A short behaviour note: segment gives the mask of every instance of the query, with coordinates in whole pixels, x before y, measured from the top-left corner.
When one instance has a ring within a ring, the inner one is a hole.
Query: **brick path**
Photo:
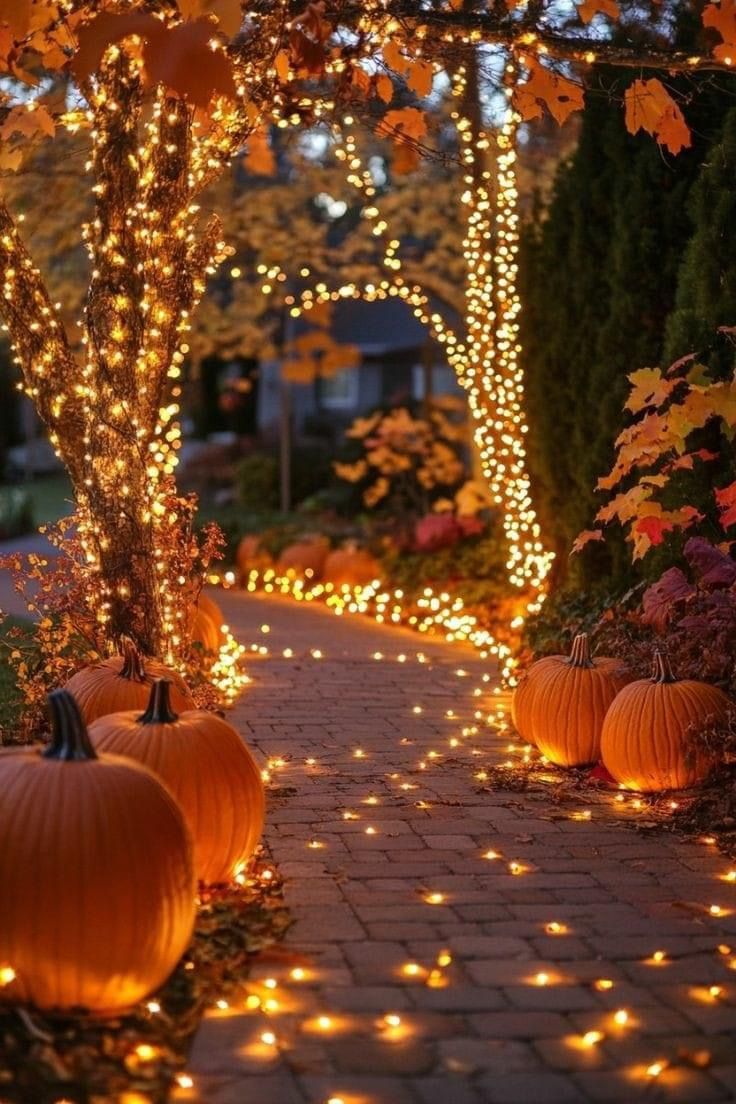
[[[736,1097],[736,887],[721,880],[729,864],[709,845],[633,830],[638,814],[606,799],[588,805],[555,805],[551,796],[483,790],[474,776],[481,766],[507,759],[507,739],[482,726],[477,736],[463,735],[480,707],[485,716],[494,703],[485,667],[468,651],[284,601],[231,595],[223,603],[240,640],[267,644],[272,654],[250,664],[255,681],[235,711],[234,720],[265,761],[283,757],[286,765],[275,768],[266,839],[287,882],[287,899],[297,920],[284,945],[291,956],[260,963],[248,991],[280,1003],[271,1015],[243,1008],[212,1012],[197,1036],[189,1068],[197,1088],[175,1097],[212,1104],[558,1104],[587,1101],[728,1101]],[[673,1062],[657,1078],[645,1072],[654,1062]],[[302,981],[289,976],[296,964],[305,971]],[[628,1023],[615,1022],[618,1009],[627,1009]],[[667,952],[659,965],[650,960],[655,950]],[[723,916],[709,915],[712,902],[722,906]],[[733,941],[733,956],[717,948]],[[271,1030],[275,1045],[260,1037]]]

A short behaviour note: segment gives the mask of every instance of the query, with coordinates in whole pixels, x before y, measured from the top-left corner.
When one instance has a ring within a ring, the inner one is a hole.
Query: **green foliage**
[[[30,495],[24,488],[12,486],[0,488],[0,540],[6,540],[30,532],[34,526],[33,510]]]
[[[412,552],[392,547],[381,555],[381,560],[391,585],[403,589],[407,595],[419,594],[424,586],[446,585],[468,605],[473,606],[492,604],[508,596],[508,583],[506,566],[507,548],[503,533],[498,529],[492,529],[478,536],[468,537],[449,547],[430,552]]]
[[[733,185],[736,174],[736,108],[727,114],[719,142],[709,150],[691,195],[689,207],[693,228],[679,274],[675,308],[667,322],[664,363],[667,364],[694,351],[722,376],[734,369],[733,347],[724,342],[713,344],[717,327],[736,325],[736,190]]]
[[[255,453],[242,459],[236,469],[236,496],[239,504],[243,509],[256,512],[273,511],[278,510],[280,499],[280,459],[276,451]],[[298,506],[326,488],[334,480],[327,450],[322,444],[297,444],[292,448],[291,465],[291,494],[293,505]]]
[[[240,461],[236,470],[236,494],[239,505],[244,509],[250,511],[277,509],[279,502],[279,462],[274,456],[261,453],[256,453]]]
[[[675,159],[665,159],[650,138],[626,134],[622,117],[603,90],[622,78],[602,69],[599,94],[589,95],[576,153],[560,167],[551,204],[545,213],[538,210],[523,234],[520,262],[520,290],[523,304],[522,339],[530,431],[528,441],[529,463],[543,526],[558,555],[557,576],[566,575],[571,543],[579,531],[590,527],[600,502],[595,492],[596,481],[612,464],[615,439],[626,421],[623,409],[628,373],[661,361],[668,316],[675,305],[679,266],[692,231],[686,200],[729,102],[726,95],[700,89],[693,148]],[[621,538],[592,546],[570,563],[569,582],[587,586],[604,575],[627,584],[634,576]]]

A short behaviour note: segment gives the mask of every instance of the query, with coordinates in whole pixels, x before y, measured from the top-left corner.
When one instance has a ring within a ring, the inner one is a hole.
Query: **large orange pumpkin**
[[[85,1009],[95,1014],[112,1013],[130,1007],[163,983],[190,942],[195,914],[195,889],[191,841],[181,811],[170,794],[151,771],[116,756],[96,755],[73,697],[60,689],[49,696],[54,736],[49,747],[0,754],[0,962],[13,968],[16,976],[2,997],[52,1010]]]
[[[172,701],[175,709],[183,710],[195,708],[195,704],[189,690],[181,677],[158,660],[142,657],[132,641],[126,638],[122,641],[123,654],[86,667],[75,673],[65,685],[65,689],[72,693],[87,725],[102,715],[126,709],[144,709],[148,701],[152,683],[157,678],[166,677],[172,680]]]
[[[226,638],[222,628],[224,621],[224,616],[218,604],[205,593],[201,592],[198,597],[192,633],[193,642],[200,644],[206,653],[218,653]]]
[[[272,565],[271,557],[266,549],[261,545],[259,536],[250,534],[243,537],[239,543],[236,555],[236,563],[242,579],[252,570],[262,571]]]
[[[584,632],[574,638],[570,657],[558,656],[546,657],[533,664],[514,692],[512,703],[512,719],[517,730],[523,738],[536,745],[545,757],[560,766],[574,766],[596,761],[600,754],[600,735],[606,713],[611,703],[628,680],[619,660],[608,658],[591,658],[588,636]]]
[[[329,553],[325,561],[322,574],[325,581],[332,582],[336,587],[345,584],[352,587],[359,586],[365,586],[376,580],[380,579],[382,574],[380,566],[373,556],[367,551],[348,546],[342,549],[335,550]]]
[[[324,537],[309,537],[287,546],[282,552],[278,560],[278,568],[282,571],[293,570],[298,576],[305,576],[310,572],[309,579],[318,580],[321,576],[329,550],[329,543]]]
[[[692,729],[725,719],[730,707],[728,696],[715,686],[693,680],[678,680],[673,673],[666,653],[656,651],[652,678],[633,682],[621,691],[609,709],[603,726],[601,749],[604,764],[613,777],[628,789],[648,791],[683,788],[694,785],[706,777],[713,765],[712,757],[689,746]]]
[[[264,792],[260,772],[237,731],[225,721],[211,712],[195,710],[178,715],[172,710],[169,699],[170,684],[165,680],[157,680],[152,688],[148,708],[142,716],[136,711],[121,712],[100,718],[90,727],[90,737],[96,749],[126,756],[145,764],[161,778],[179,803],[192,834],[195,872],[202,881],[212,883],[231,880],[234,874],[251,856],[262,834],[265,808]]]

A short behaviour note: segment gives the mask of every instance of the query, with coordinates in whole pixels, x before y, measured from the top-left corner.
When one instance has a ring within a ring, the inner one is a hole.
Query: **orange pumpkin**
[[[192,633],[193,642],[200,644],[205,652],[217,654],[226,640],[225,634],[222,629],[224,621],[224,616],[218,604],[205,593],[201,592],[198,597]]]
[[[604,721],[601,743],[603,762],[616,781],[629,789],[647,791],[685,788],[696,784],[708,775],[714,760],[704,752],[689,747],[689,737],[693,728],[724,720],[730,708],[729,698],[717,687],[694,680],[679,680],[673,674],[669,660],[664,652],[656,651],[652,678],[630,683],[615,699]]]
[[[90,737],[97,750],[123,755],[146,765],[162,779],[178,802],[192,834],[195,872],[202,881],[211,883],[228,881],[251,856],[262,834],[265,809],[264,791],[260,772],[237,731],[225,721],[211,712],[195,710],[176,715],[169,702],[170,682],[157,679],[152,689],[147,710],[141,716],[134,710],[102,717],[90,727]]]
[[[309,537],[286,547],[279,557],[277,567],[282,571],[293,570],[298,576],[306,576],[311,579],[318,580],[321,576],[329,550],[329,543],[324,537]]]
[[[144,709],[148,701],[151,685],[156,678],[166,677],[172,680],[172,700],[175,708],[181,710],[194,708],[195,704],[187,687],[182,678],[159,661],[151,658],[143,658],[132,641],[126,637],[122,642],[122,654],[84,668],[74,674],[65,685],[65,689],[74,695],[85,722],[89,724],[100,716],[126,709]]]
[[[608,658],[591,658],[588,636],[584,633],[575,637],[569,657],[559,656],[546,657],[533,664],[514,692],[512,703],[512,719],[519,734],[529,742],[536,744],[542,754],[556,764],[563,766],[580,765],[598,760],[600,753],[600,737],[605,715],[611,703],[628,680],[619,660]]]
[[[195,914],[195,887],[191,841],[181,811],[170,794],[150,770],[116,756],[96,755],[73,697],[60,689],[48,697],[54,733],[49,747],[9,752],[0,756],[0,962],[13,967],[16,977],[3,992],[4,998],[62,1012],[82,1008],[94,1014],[114,1013],[132,1006],[163,983],[190,942]]]
[[[368,585],[375,580],[380,579],[382,574],[380,566],[373,556],[367,551],[358,549],[354,546],[347,547],[330,552],[325,561],[323,569],[323,579],[337,586],[347,585],[351,587]]]
[[[272,565],[271,557],[266,549],[261,545],[259,536],[250,534],[243,537],[239,543],[236,555],[236,563],[241,577],[245,577],[252,570],[262,571]]]

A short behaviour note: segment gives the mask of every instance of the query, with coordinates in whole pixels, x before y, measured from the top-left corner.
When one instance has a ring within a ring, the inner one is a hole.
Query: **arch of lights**
[[[344,131],[335,155],[346,166],[346,179],[367,200],[362,216],[373,223],[372,233],[381,241],[383,277],[375,282],[349,283],[331,289],[324,283],[284,297],[293,317],[299,317],[320,304],[345,298],[359,298],[370,301],[396,297],[404,301],[442,347],[467,397],[481,467],[493,501],[500,509],[508,548],[507,572],[510,584],[521,594],[510,628],[518,632],[527,616],[538,611],[545,597],[545,582],[554,556],[544,548],[531,496],[524,443],[528,429],[523,408],[523,374],[519,362],[519,315],[521,304],[517,289],[519,221],[516,173],[516,141],[520,119],[511,102],[516,65],[509,59],[504,74],[505,107],[500,125],[494,135],[476,129],[461,109],[466,83],[465,70],[457,71],[452,85],[457,108],[452,114],[459,137],[464,187],[461,198],[467,216],[463,249],[466,262],[465,311],[466,333],[461,339],[431,305],[429,296],[420,285],[407,283],[402,274],[399,246],[376,202],[372,177],[361,161],[353,134]],[[512,680],[514,661],[507,646],[499,643],[485,630],[466,629],[470,631],[460,635],[500,658],[505,676]],[[288,278],[280,265],[260,267],[265,293]],[[269,588],[294,594],[293,579],[269,580]],[[357,602],[368,613],[367,595]],[[345,596],[348,608],[355,605],[355,596]],[[301,582],[296,588],[299,598],[306,596]],[[346,116],[345,127],[350,127],[354,120]],[[248,583],[255,587],[255,574]]]

